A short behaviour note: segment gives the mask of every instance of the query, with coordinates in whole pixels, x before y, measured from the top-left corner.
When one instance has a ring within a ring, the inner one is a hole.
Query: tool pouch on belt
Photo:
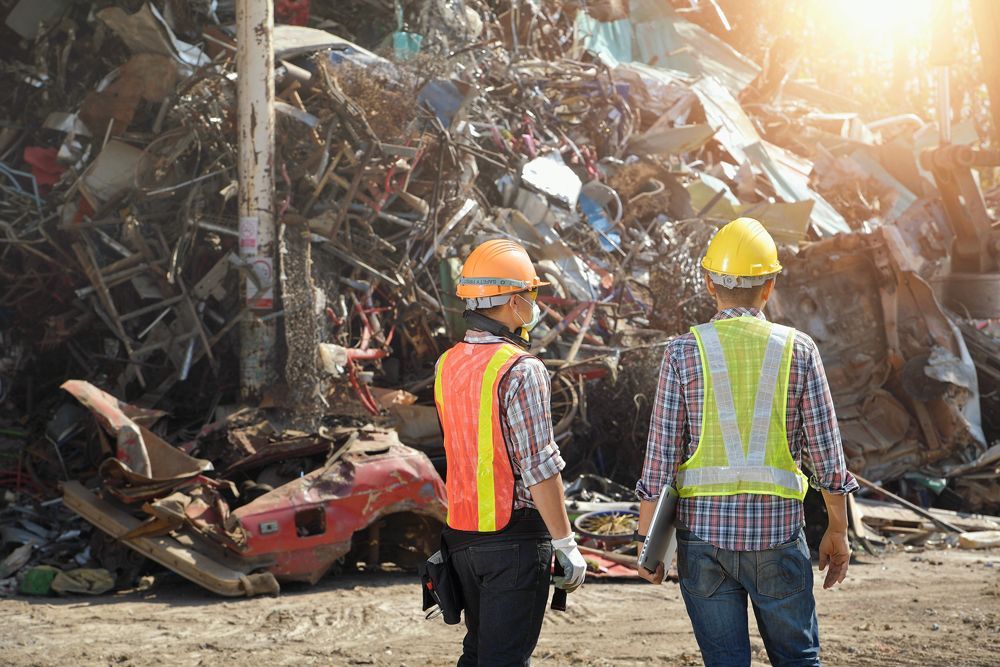
[[[458,587],[459,583],[451,566],[450,555],[443,539],[440,550],[436,552],[425,562],[418,567],[423,593],[423,610],[427,613],[426,618],[430,619],[441,615],[445,623],[453,625],[461,622],[462,597]]]

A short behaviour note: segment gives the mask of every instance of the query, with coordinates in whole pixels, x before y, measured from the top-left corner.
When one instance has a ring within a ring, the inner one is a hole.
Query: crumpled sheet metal
[[[164,414],[159,411],[148,411],[125,404],[116,398],[85,381],[71,379],[61,386],[91,411],[106,430],[117,438],[117,458],[107,462],[118,468],[128,482],[134,484],[144,484],[192,478],[213,468],[211,461],[191,457],[169,444],[127,416],[125,410],[141,415]]]
[[[651,0],[633,0],[629,3],[630,17],[608,22],[599,20],[586,11],[578,11],[576,18],[576,29],[583,47],[597,53],[613,65],[634,60],[681,72],[693,77],[709,75],[719,78],[732,93],[737,93],[748,85],[759,73],[760,68],[723,42],[695,24],[682,19],[668,4]]]
[[[106,7],[97,13],[98,18],[105,22],[129,47],[135,53],[155,53],[173,57],[190,68],[208,65],[211,59],[198,47],[178,39],[153,3],[149,2],[132,14],[128,14],[123,8],[114,6]]]
[[[793,157],[781,148],[764,142],[750,118],[744,111],[737,100],[714,79],[706,77],[692,85],[692,89],[698,96],[710,125],[717,130],[716,137],[727,151],[740,165],[749,162],[762,171],[769,181],[780,199],[788,203],[801,202],[814,202],[810,218],[816,230],[823,236],[851,231],[843,217],[828,203],[808,186],[808,174],[812,166],[808,161]],[[805,238],[806,229],[801,229],[797,241]]]
[[[246,563],[229,558],[224,561],[193,546],[191,536],[153,535],[136,535],[142,527],[142,520],[107,500],[99,497],[77,481],[69,481],[64,486],[63,504],[111,537],[121,541],[130,548],[215,593],[227,596],[248,596],[262,594],[278,594],[280,587],[271,572],[253,572],[260,569],[260,565],[251,561]]]
[[[979,399],[974,367],[963,338],[934,299],[931,287],[905,264],[900,237],[888,229],[869,235],[840,236],[808,246],[796,256],[783,259],[785,270],[780,284],[768,306],[769,315],[810,335],[820,348],[840,423],[849,467],[874,479],[895,479],[914,469],[942,470],[980,455],[985,446],[978,407]]]
[[[815,202],[810,218],[815,229],[823,236],[850,231],[847,222],[834,208],[808,186],[808,173],[802,174],[788,164],[783,151],[775,146],[765,146],[754,125],[734,96],[758,74],[759,69],[722,42],[699,27],[683,20],[667,5],[636,1],[631,7],[633,25],[625,18],[613,24],[601,24],[582,10],[577,15],[578,28],[585,36],[585,46],[609,57],[612,64],[617,65],[633,60],[684,72],[699,79],[690,86],[703,106],[710,125],[717,133],[717,137],[738,165],[750,161],[769,179],[778,197],[785,202]],[[627,28],[631,24],[638,46],[631,49],[631,38],[618,37],[624,43],[614,43],[615,36],[628,35]],[[783,235],[797,241],[805,239],[805,228],[796,233],[785,229]],[[605,28],[611,25],[616,27],[608,33]],[[658,44],[648,41],[654,37]]]

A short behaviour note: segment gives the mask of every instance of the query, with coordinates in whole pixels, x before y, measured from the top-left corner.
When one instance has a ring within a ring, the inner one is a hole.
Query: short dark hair
[[[715,287],[720,299],[726,303],[734,306],[748,308],[756,306],[760,300],[764,289],[767,283],[751,287],[740,287],[728,288],[716,283]]]

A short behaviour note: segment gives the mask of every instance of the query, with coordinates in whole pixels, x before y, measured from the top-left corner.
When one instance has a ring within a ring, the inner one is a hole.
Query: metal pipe
[[[185,381],[188,379],[189,373],[192,365],[194,348],[196,342],[196,338],[191,338],[188,344],[183,362],[182,367],[179,373],[179,381]]]
[[[273,8],[271,0],[238,0],[236,5],[239,141],[239,219],[240,257],[255,273],[260,285],[273,287],[275,234],[274,213],[274,95]],[[240,322],[241,358],[240,384],[242,397],[247,400],[258,398],[274,376],[274,358],[272,353],[276,338],[276,323],[271,319],[261,319],[273,311],[273,289],[258,290],[249,277],[243,288],[247,304],[259,317],[246,317]]]
[[[938,69],[937,94],[938,107],[937,112],[939,122],[940,134],[940,145],[944,146],[951,144],[951,112],[950,93],[949,68],[946,64]]]
[[[905,125],[909,124],[915,126],[917,130],[922,129],[926,124],[922,118],[914,113],[908,113],[906,114],[901,114],[879,119],[866,124],[869,130],[874,131],[885,127]]]
[[[952,0],[936,0],[932,6],[932,18],[931,47],[928,56],[929,65],[937,68],[937,108],[936,112],[939,128],[939,143],[942,147],[951,143],[951,119],[949,79],[949,66],[957,61],[954,40],[954,24],[952,8]]]
[[[382,349],[363,349],[347,348],[347,353],[348,359],[358,361],[383,359],[389,357],[389,351]]]

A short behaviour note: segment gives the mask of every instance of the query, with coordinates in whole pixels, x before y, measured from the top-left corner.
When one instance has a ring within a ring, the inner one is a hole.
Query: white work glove
[[[587,567],[586,561],[577,546],[573,533],[564,538],[551,540],[555,551],[556,559],[563,569],[563,576],[554,577],[553,581],[556,587],[564,589],[568,592],[573,592],[584,583]]]

